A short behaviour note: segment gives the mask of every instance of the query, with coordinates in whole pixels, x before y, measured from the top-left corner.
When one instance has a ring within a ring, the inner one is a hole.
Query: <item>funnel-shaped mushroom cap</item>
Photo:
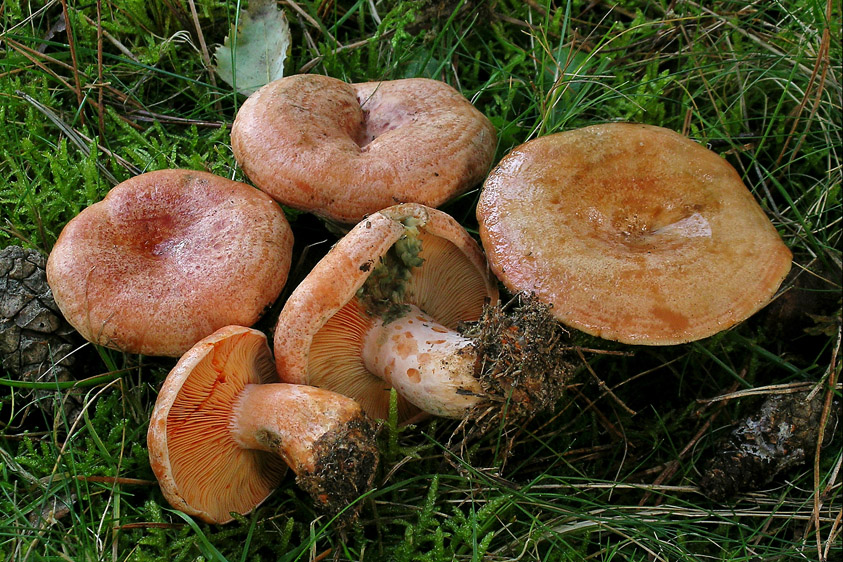
[[[265,500],[278,484],[286,472],[287,466],[281,457],[263,451],[244,448],[236,439],[232,428],[235,408],[242,392],[247,385],[277,382],[277,377],[265,336],[258,331],[237,326],[224,327],[195,345],[180,359],[163,384],[151,417],[148,435],[150,461],[165,497],[174,507],[209,522],[225,522],[231,520],[231,512],[246,514]]]
[[[270,83],[253,94],[241,107],[232,128],[232,147],[237,160],[251,181],[283,204],[351,225],[369,214],[397,203],[416,202],[435,207],[482,181],[493,161],[496,144],[495,130],[489,120],[458,92],[443,82],[422,78],[354,84],[319,75],[293,75]]]
[[[390,386],[368,370],[361,355],[365,337],[378,315],[371,310],[384,302],[390,305],[401,302],[416,306],[439,323],[453,330],[461,321],[475,321],[481,316],[484,304],[497,302],[498,296],[496,280],[491,276],[479,246],[455,220],[443,212],[417,204],[404,204],[387,208],[364,219],[336,244],[289,297],[280,315],[275,334],[274,347],[278,372],[284,381],[326,388],[355,399],[372,418],[386,418],[388,413]],[[406,420],[417,414],[419,410],[399,396],[399,419]],[[387,255],[394,246],[400,255],[388,260]]]
[[[684,343],[709,336],[746,319],[770,300],[791,266],[791,254],[736,172],[724,159],[689,139],[667,129],[644,125],[619,123],[593,126],[540,138],[517,147],[499,163],[487,179],[477,209],[481,239],[493,271],[511,291],[532,292],[553,306],[552,312],[566,324],[590,334],[627,343],[658,345]]]
[[[67,224],[51,252],[47,266],[47,276],[58,306],[69,322],[89,341],[132,353],[179,356],[200,339],[229,324],[252,325],[280,294],[290,266],[293,236],[282,210],[269,196],[250,186],[203,172],[184,170],[163,170],[139,175],[114,187],[103,200],[87,208]]]

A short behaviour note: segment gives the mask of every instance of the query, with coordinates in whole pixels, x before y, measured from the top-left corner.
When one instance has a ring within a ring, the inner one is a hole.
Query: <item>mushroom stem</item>
[[[178,509],[212,523],[225,523],[232,519],[231,512],[246,514],[262,503],[278,484],[286,471],[285,462],[296,473],[298,485],[311,496],[320,507],[331,515],[340,515],[343,522],[353,521],[357,509],[346,509],[370,487],[379,463],[373,425],[355,400],[326,390],[279,382],[264,333],[246,327],[227,326],[202,339],[187,352],[170,372],[160,390],[149,424],[148,443],[151,466],[168,501]]]
[[[241,392],[234,409],[231,424],[233,437],[242,448],[259,450],[280,455],[296,474],[306,470],[312,470],[318,463],[313,447],[326,433],[339,430],[344,425],[361,416],[360,407],[354,402],[334,393],[313,387],[280,383],[268,384],[248,384]]]
[[[376,319],[366,336],[362,354],[365,366],[374,374],[393,386],[399,394],[421,409],[434,415],[453,418],[464,418],[469,411],[486,400],[486,396],[475,374],[478,357],[472,340],[442,325],[414,305],[406,305],[410,308],[402,317],[386,322],[380,318]]]
[[[241,392],[234,407],[231,422],[232,437],[242,448],[258,450],[279,455],[296,474],[298,484],[331,513],[337,512],[369,488],[378,457],[371,425],[356,402],[337,393],[309,386],[280,383],[266,384],[247,384]]]

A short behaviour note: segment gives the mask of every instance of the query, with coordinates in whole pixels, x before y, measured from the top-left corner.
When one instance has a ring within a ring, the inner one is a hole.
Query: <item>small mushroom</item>
[[[664,128],[637,124],[616,123],[592,126],[535,139],[516,148],[501,161],[486,180],[477,208],[481,240],[493,271],[511,291],[531,292],[552,306],[552,313],[565,324],[598,337],[634,344],[665,345],[694,341],[728,328],[752,315],[772,298],[791,266],[791,254],[737,173],[723,158],[685,137]]]
[[[331,514],[339,512],[370,488],[378,458],[371,422],[353,400],[326,390],[279,382],[264,333],[240,326],[227,326],[197,343],[178,362],[164,381],[152,414],[148,434],[150,462],[165,497],[177,509],[211,523],[224,523],[232,519],[231,513],[246,514],[262,503],[277,486],[289,466],[297,476],[297,484],[312,496],[316,503]]]
[[[90,341],[127,352],[178,357],[203,337],[228,324],[253,325],[281,293],[290,265],[293,235],[281,208],[269,196],[248,185],[203,172],[184,170],[162,170],[138,175],[114,187],[103,200],[85,209],[65,226],[49,257],[46,272],[57,305],[72,326]]]
[[[459,323],[479,320],[487,303],[497,303],[498,291],[478,245],[458,223],[445,213],[419,204],[404,204],[383,209],[360,222],[334,246],[290,296],[279,317],[274,341],[277,370],[283,381],[325,387],[356,399],[372,418],[385,418],[388,414],[390,389],[394,386],[399,398],[399,419],[405,421],[428,414],[463,419],[475,408],[491,400],[506,401],[511,390],[521,382],[517,375],[497,376],[503,390],[494,392],[484,379],[488,372],[472,338],[457,332]]]
[[[240,108],[232,128],[231,138],[234,155],[248,177],[260,188],[285,205],[316,214],[339,223],[354,224],[366,215],[397,203],[416,202],[435,207],[482,181],[492,163],[496,146],[496,136],[493,124],[458,92],[443,82],[421,78],[352,84],[321,75],[293,75],[272,82],[254,93]]]

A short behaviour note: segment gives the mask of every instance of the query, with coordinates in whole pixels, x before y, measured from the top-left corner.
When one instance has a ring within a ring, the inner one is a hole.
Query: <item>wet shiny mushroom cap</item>
[[[237,160],[253,183],[283,204],[345,224],[354,224],[367,215],[397,203],[416,202],[435,207],[481,182],[492,164],[496,145],[496,133],[490,121],[456,90],[443,82],[421,78],[352,84],[321,75],[293,75],[270,83],[253,94],[241,107],[232,128],[232,147]]]
[[[287,382],[319,386],[354,398],[371,417],[384,419],[388,416],[390,385],[369,370],[362,356],[366,337],[375,323],[390,315],[389,310],[373,311],[372,303],[382,298],[414,306],[451,331],[461,322],[478,320],[485,304],[497,302],[497,284],[489,271],[479,246],[455,220],[443,212],[417,204],[405,204],[387,208],[364,219],[336,244],[289,297],[279,317],[274,342],[276,365],[281,379]],[[405,270],[406,278],[398,284],[390,280],[390,268],[380,267],[392,248],[407,238],[408,228],[415,232],[413,239],[421,242],[420,265]],[[419,414],[419,410],[399,395],[399,419],[405,421]],[[385,294],[373,295],[378,287],[387,287]]]
[[[187,170],[163,170],[138,175],[114,187],[103,200],[83,210],[65,226],[48,259],[47,276],[57,303],[66,318],[87,340],[127,352],[154,355],[179,356],[200,339],[228,324],[252,325],[280,294],[290,266],[293,236],[282,210],[270,197],[251,186],[207,173]]]
[[[749,317],[771,299],[791,266],[791,253],[733,167],[717,154],[673,131],[648,125],[617,123],[592,126],[539,138],[517,147],[497,165],[486,181],[477,208],[481,239],[492,269],[510,291],[535,292],[540,299],[553,305],[552,311],[563,323],[593,335],[626,343],[657,345],[678,344],[710,336]]]

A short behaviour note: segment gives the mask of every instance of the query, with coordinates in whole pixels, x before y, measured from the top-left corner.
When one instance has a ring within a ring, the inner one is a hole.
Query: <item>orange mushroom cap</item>
[[[280,207],[269,196],[250,186],[203,172],[184,170],[162,170],[138,175],[114,187],[103,200],[85,209],[65,226],[48,259],[47,278],[57,303],[68,322],[91,342],[132,353],[179,356],[202,338],[228,324],[252,325],[275,300],[283,287],[290,266],[293,235]]]
[[[354,84],[319,75],[293,75],[272,82],[251,95],[238,112],[231,132],[233,153],[248,177],[259,187],[282,203],[341,223],[352,224],[381,209],[401,202],[416,202],[435,207],[482,181],[493,161],[497,136],[491,122],[457,91],[443,82],[421,78]]]
[[[349,398],[323,389],[279,383],[265,335],[259,331],[239,326],[227,326],[202,339],[181,357],[162,385],[151,418],[147,437],[151,466],[168,501],[177,509],[211,523],[224,523],[232,519],[231,513],[246,514],[262,503],[277,486],[289,466],[296,474],[298,484],[332,515],[341,511],[370,487],[378,461],[373,428],[358,404]]]
[[[361,355],[366,336],[377,319],[367,311],[364,284],[390,249],[407,234],[407,224],[418,230],[417,236],[421,243],[421,265],[411,268],[397,295],[403,302],[416,307],[452,331],[460,322],[478,320],[486,303],[495,303],[498,298],[497,284],[489,271],[479,246],[455,220],[443,212],[417,204],[404,204],[387,208],[364,219],[339,241],[292,293],[279,316],[274,341],[276,364],[281,379],[287,382],[312,385],[329,389],[354,398],[372,418],[386,418],[388,414],[390,385],[368,370]],[[419,409],[399,395],[399,418],[405,421],[419,414]]]
[[[535,139],[511,150],[487,178],[477,208],[481,239],[492,269],[511,292],[531,292],[552,305],[552,313],[564,323],[592,335],[633,344],[666,345],[698,340],[735,325],[770,301],[790,268],[792,255],[733,167],[718,155],[674,131],[648,125],[617,123],[592,126]]]

